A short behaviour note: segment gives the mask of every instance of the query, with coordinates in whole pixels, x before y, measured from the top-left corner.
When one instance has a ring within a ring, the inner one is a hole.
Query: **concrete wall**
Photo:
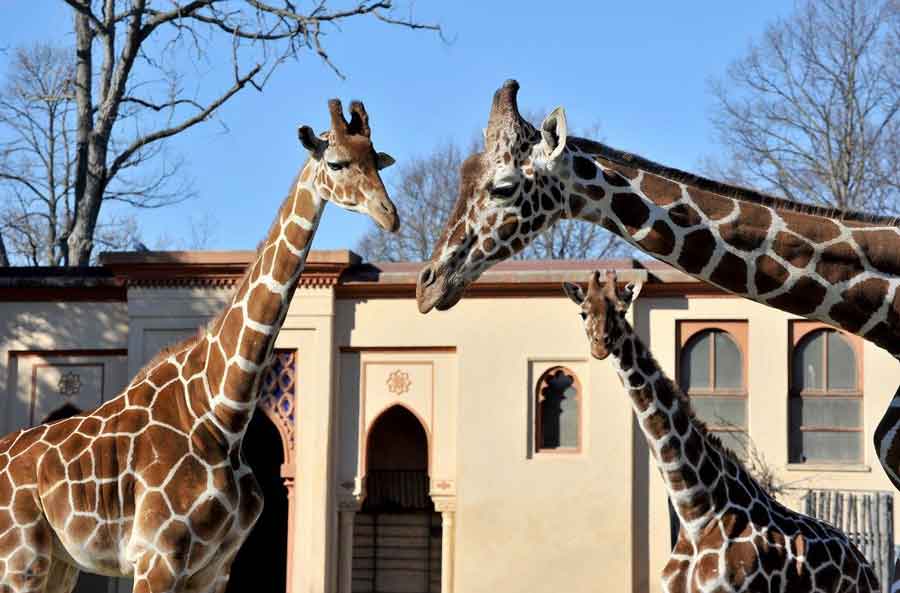
[[[473,592],[502,591],[596,591],[600,583],[610,590],[631,590],[631,476],[630,449],[632,425],[631,411],[610,365],[591,360],[576,309],[565,299],[493,299],[467,298],[449,312],[419,315],[411,299],[338,301],[336,333],[343,345],[361,348],[413,348],[455,347],[458,405],[456,483],[455,591]],[[576,372],[583,388],[583,445],[581,453],[563,454],[534,453],[532,425],[534,398],[533,383],[544,370],[559,363]],[[438,436],[433,445],[439,448],[444,444]]]
[[[81,409],[85,409],[113,396],[124,386],[128,378],[124,351],[127,347],[128,321],[126,304],[118,302],[2,302],[0,308],[0,429],[4,434],[42,420],[48,413],[68,401]],[[80,376],[78,389],[69,395],[61,394],[58,388],[59,380],[64,373],[74,373]]]

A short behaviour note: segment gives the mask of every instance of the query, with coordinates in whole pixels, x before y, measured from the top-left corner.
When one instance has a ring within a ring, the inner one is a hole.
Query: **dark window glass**
[[[803,337],[792,352],[792,385],[789,409],[789,461],[793,463],[858,463],[863,459],[862,428],[862,400],[858,382],[857,358],[850,341],[839,332],[831,329],[815,330]]]
[[[575,374],[566,368],[557,367],[544,373],[538,383],[537,405],[538,425],[538,450],[578,449],[580,442],[579,436],[580,426],[580,395]]]
[[[682,388],[691,397],[692,405],[697,415],[711,430],[715,431],[725,445],[739,452],[743,451],[747,427],[747,403],[744,382],[744,364],[742,352],[736,341],[728,332],[718,329],[709,329],[697,333],[688,340],[681,353],[679,378]]]

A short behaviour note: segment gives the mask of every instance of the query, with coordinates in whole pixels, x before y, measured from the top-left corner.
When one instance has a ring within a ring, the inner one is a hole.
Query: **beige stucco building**
[[[640,292],[632,311],[634,324],[666,370],[692,388],[703,410],[717,410],[730,421],[719,426],[740,440],[745,432],[789,490],[782,499],[796,508],[807,488],[892,491],[871,447],[873,430],[900,381],[900,369],[886,353],[855,339],[819,333],[820,327],[718,291],[660,265],[631,262],[505,262],[487,273],[454,309],[422,316],[415,309],[415,264],[363,264],[349,251],[314,252],[278,340],[278,363],[264,382],[262,406],[247,441],[248,453],[267,492],[266,514],[235,573],[235,583],[256,583],[257,589],[312,593],[391,591],[456,593],[654,591],[671,542],[665,493],[611,363],[591,359],[577,310],[559,289],[563,280],[583,282],[593,268],[616,268],[621,279],[639,284]],[[220,309],[252,254],[248,252],[106,254],[100,268],[76,274],[62,270],[14,271],[0,279],[0,430],[8,432],[73,408],[86,409],[114,395],[156,350],[193,332]]]

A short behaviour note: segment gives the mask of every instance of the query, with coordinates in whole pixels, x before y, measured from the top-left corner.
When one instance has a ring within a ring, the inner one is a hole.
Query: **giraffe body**
[[[459,198],[430,259],[422,269],[416,288],[420,312],[454,307],[467,286],[492,265],[521,251],[532,239],[564,217],[602,225],[633,246],[693,276],[735,294],[790,313],[831,324],[869,340],[900,358],[900,229],[895,218],[879,217],[800,204],[681,172],[592,141],[568,136],[564,111],[557,107],[537,129],[520,116],[516,101],[518,83],[509,81],[495,94],[485,138],[485,152],[471,155],[462,166]],[[895,487],[900,491],[900,389],[874,432],[878,458]]]
[[[662,574],[663,590],[669,593],[733,592],[862,593],[880,590],[872,566],[842,532],[826,523],[789,510],[763,490],[738,459],[694,415],[689,398],[667,377],[624,316],[631,302],[631,287],[619,292],[614,273],[608,273],[606,284],[601,286],[598,272],[592,276],[586,293],[577,285],[566,284],[566,292],[581,308],[593,357],[603,359],[612,354],[618,376],[629,394],[636,415],[679,518],[680,528],[676,544]]]
[[[242,438],[256,406],[258,385],[297,284],[326,201],[367,214],[388,231],[400,224],[377,171],[394,161],[372,149],[367,113],[360,102],[351,103],[351,122],[345,121],[340,101],[330,101],[332,128],[320,137],[307,127],[300,128],[300,139],[311,155],[282,205],[268,235],[223,312],[193,338],[160,353],[142,369],[121,394],[94,410],[52,423],[25,429],[0,439],[0,593],[70,593],[81,570],[109,576],[133,576],[135,593],[223,593],[233,560],[263,508],[262,492],[241,453]]]

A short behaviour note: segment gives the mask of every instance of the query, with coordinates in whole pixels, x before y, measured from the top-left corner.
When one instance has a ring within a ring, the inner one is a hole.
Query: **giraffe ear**
[[[383,152],[379,152],[376,156],[376,165],[378,170],[381,170],[391,166],[395,163],[395,159],[387,153]]]
[[[553,162],[562,154],[566,144],[567,138],[567,122],[565,112],[562,107],[556,107],[544,120],[541,125],[541,133],[547,156],[549,162]]]
[[[563,282],[563,289],[565,293],[572,301],[578,305],[580,305],[586,300],[586,295],[581,286],[570,282]]]
[[[621,312],[626,312],[631,305],[634,297],[635,291],[635,283],[629,283],[622,291],[619,297],[619,305],[618,307]]]
[[[327,141],[317,136],[310,126],[301,126],[298,130],[298,136],[300,141],[307,150],[318,158],[320,159],[328,145]]]

